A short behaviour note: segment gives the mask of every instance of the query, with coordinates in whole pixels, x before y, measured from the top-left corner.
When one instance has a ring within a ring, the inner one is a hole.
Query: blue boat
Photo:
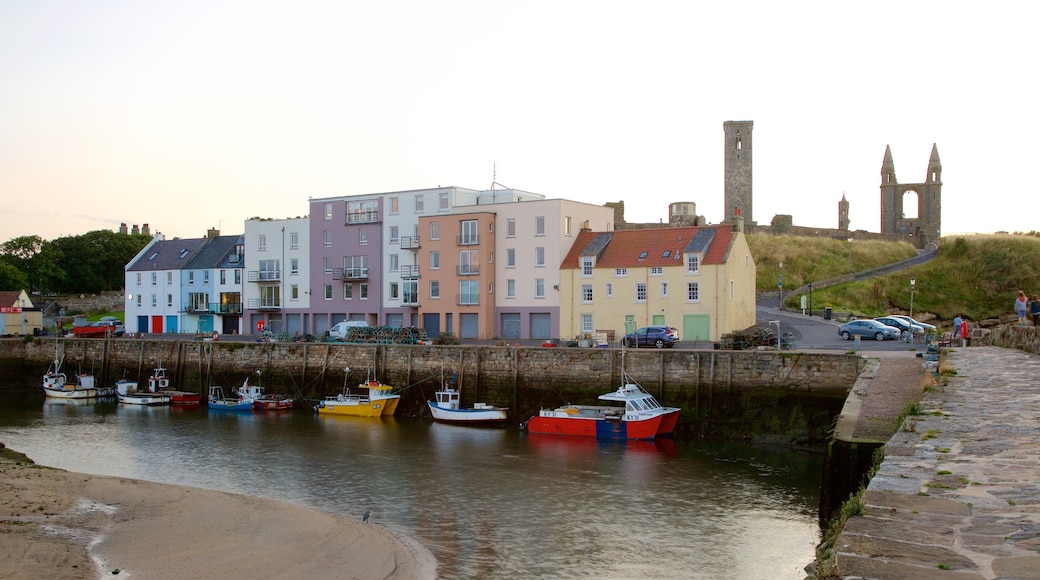
[[[222,386],[211,386],[209,390],[208,408],[216,410],[243,412],[252,412],[254,403],[262,395],[260,386],[250,386],[247,378],[242,387],[235,390],[236,397],[229,397],[224,395]]]

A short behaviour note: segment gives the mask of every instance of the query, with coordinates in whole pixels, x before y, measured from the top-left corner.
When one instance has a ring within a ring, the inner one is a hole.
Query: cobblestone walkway
[[[850,518],[835,544],[836,559],[842,578],[912,579],[1040,579],[1040,357],[1018,351],[994,347],[951,348],[947,359],[957,370],[957,375],[924,396],[920,404],[926,414],[908,418],[901,429],[887,442],[885,459],[865,492],[866,515]]]

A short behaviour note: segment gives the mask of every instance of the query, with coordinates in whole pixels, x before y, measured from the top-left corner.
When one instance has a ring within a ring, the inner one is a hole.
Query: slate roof
[[[240,243],[244,236],[234,235],[217,236],[208,240],[197,252],[189,256],[188,261],[183,267],[189,270],[200,270],[220,267],[226,260],[230,252]]]
[[[178,239],[158,241],[146,250],[135,263],[128,267],[126,271],[159,271],[183,269],[205,242],[207,238],[194,238],[192,239]]]
[[[734,237],[732,226],[728,225],[691,227],[672,227],[651,229],[621,230],[610,232],[581,231],[561,265],[561,269],[580,268],[580,257],[597,256],[596,267],[602,268],[669,267],[683,265],[683,253],[693,251],[702,252],[701,265],[716,265],[725,263]]]

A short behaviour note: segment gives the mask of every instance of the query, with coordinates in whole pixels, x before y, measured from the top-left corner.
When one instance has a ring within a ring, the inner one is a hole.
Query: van
[[[348,320],[346,321],[342,321],[333,326],[329,331],[330,338],[337,340],[346,340],[349,335],[351,328],[360,327],[369,327],[366,321]]]

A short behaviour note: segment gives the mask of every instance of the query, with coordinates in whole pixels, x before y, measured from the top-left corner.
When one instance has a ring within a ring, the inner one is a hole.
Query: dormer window
[[[670,250],[665,250],[662,254],[662,258],[667,258],[669,257],[671,253]]]
[[[642,252],[641,252],[638,259],[641,260],[645,260],[648,254],[648,252],[644,251]]]

